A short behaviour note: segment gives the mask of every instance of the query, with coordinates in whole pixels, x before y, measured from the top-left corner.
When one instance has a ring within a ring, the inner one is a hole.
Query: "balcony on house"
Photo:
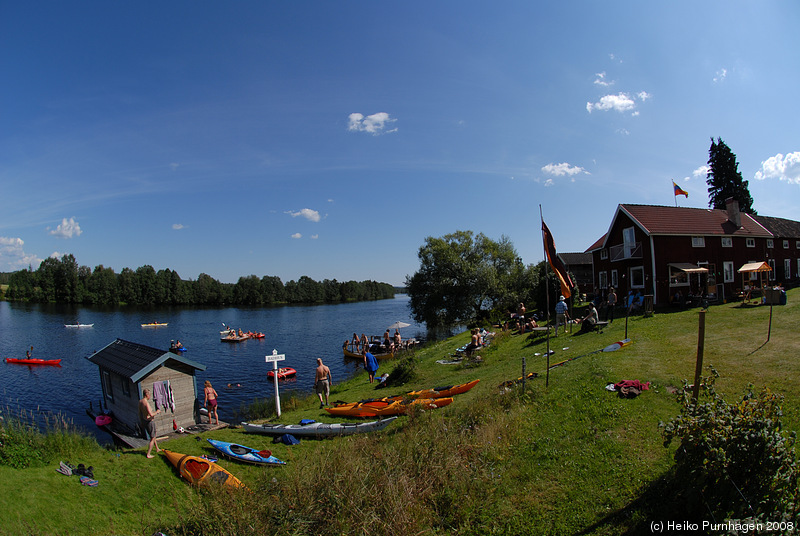
[[[642,259],[642,242],[635,242],[633,243],[625,243],[609,247],[610,253],[610,259],[612,262],[630,259]]]

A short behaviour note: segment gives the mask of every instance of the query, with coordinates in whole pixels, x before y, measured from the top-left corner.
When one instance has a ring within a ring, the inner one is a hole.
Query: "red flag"
[[[687,198],[688,198],[688,192],[679,187],[673,180],[674,192],[674,196],[683,195]]]
[[[549,263],[559,280],[562,294],[565,298],[571,297],[571,289],[574,285],[568,273],[560,259],[557,256],[554,241],[552,235],[542,219],[542,227],[544,244],[546,253]]]

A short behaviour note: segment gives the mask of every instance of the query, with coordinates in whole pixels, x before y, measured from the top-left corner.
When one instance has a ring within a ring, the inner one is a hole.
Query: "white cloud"
[[[755,175],[756,180],[777,179],[788,182],[790,184],[800,184],[800,151],[796,151],[785,155],[779,153],[774,156],[769,158],[761,163],[761,169]]]
[[[587,111],[590,113],[594,110],[605,111],[612,110],[620,112],[626,112],[634,109],[636,105],[635,101],[626,93],[620,93],[616,95],[605,95],[596,103],[587,102],[586,107]]]
[[[172,229],[175,230],[180,230],[185,228],[184,224],[176,223],[172,225]]]
[[[713,81],[714,83],[718,83],[724,81],[727,75],[727,69],[723,68],[716,72],[714,78],[713,76]]]
[[[315,240],[319,238],[319,235],[318,234],[314,234],[309,237],[313,240]]]
[[[67,219],[63,217],[61,224],[58,225],[55,230],[50,230],[49,234],[62,238],[71,238],[74,236],[80,236],[82,233],[79,223],[73,218]]]
[[[565,162],[558,164],[554,164],[550,163],[540,169],[546,174],[559,177],[560,176],[573,176],[580,173],[590,174],[583,168],[578,166],[572,166]]]
[[[615,82],[612,80],[606,80],[606,71],[600,73],[596,73],[596,79],[594,80],[594,84],[606,87],[613,85]]]
[[[300,233],[295,233],[291,235],[291,238],[295,239],[299,239],[302,238],[302,234]]]
[[[389,133],[396,132],[397,128],[389,130],[384,130],[397,119],[391,118],[388,113],[382,112],[366,116],[360,113],[353,113],[349,114],[348,131],[366,132],[375,135],[385,134]]]
[[[315,210],[305,208],[301,210],[296,212],[287,211],[292,217],[296,217],[300,216],[305,218],[310,221],[315,222],[319,222],[321,218],[319,212]]]
[[[544,185],[545,187],[549,187],[554,185],[555,184],[553,180],[554,179],[549,178],[545,181]]]
[[[5,237],[0,236],[0,271],[15,271],[26,268],[30,265],[33,269],[37,269],[42,260],[35,255],[25,253],[23,248],[24,244],[23,240],[19,238]]]
[[[615,95],[611,94],[601,97],[599,101],[594,103],[587,101],[586,108],[590,114],[595,110],[602,111],[616,111],[621,113],[630,112],[634,116],[638,116],[639,112],[635,110],[636,106],[636,100],[643,102],[652,98],[652,95],[644,91],[640,91],[633,96],[627,93],[621,92]]]
[[[695,178],[701,178],[706,179],[711,168],[708,165],[704,165],[699,167],[692,172],[692,176]],[[687,178],[684,180],[688,180],[688,176]]]

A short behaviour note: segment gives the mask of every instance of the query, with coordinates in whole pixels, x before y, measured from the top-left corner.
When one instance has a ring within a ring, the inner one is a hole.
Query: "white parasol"
[[[401,321],[397,321],[388,327],[387,329],[391,330],[394,329],[398,329],[410,326],[410,324]]]

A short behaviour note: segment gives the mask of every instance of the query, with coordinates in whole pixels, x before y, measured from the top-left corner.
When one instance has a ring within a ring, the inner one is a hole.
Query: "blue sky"
[[[705,167],[711,138],[721,137],[735,154],[760,214],[800,220],[800,70],[798,66],[800,3],[787,1],[627,2],[307,2],[7,2],[0,3],[0,272],[34,266],[49,256],[73,253],[81,266],[175,269],[186,280],[203,273],[228,283],[250,274],[279,276],[284,282],[306,275],[314,279],[375,280],[398,284],[420,267],[417,252],[427,237],[468,229],[496,239],[507,235],[526,264],[543,260],[539,206],[561,252],[583,251],[606,231],[618,203],[674,205],[672,180],[690,193],[679,206],[708,207]]]

